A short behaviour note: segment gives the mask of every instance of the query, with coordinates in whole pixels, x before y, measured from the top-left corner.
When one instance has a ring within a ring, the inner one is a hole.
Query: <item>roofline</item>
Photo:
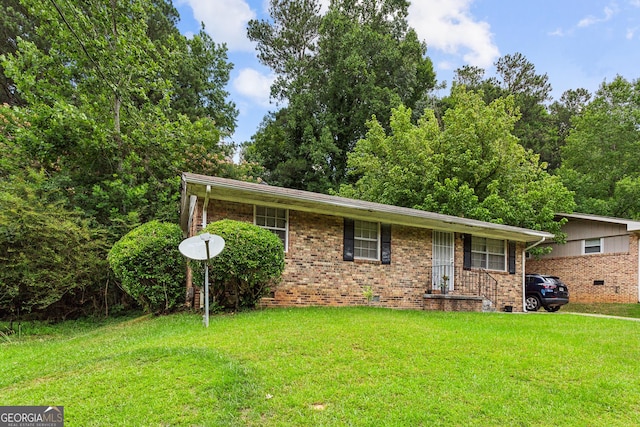
[[[574,213],[570,214],[566,213],[559,213],[555,216],[569,218],[587,220],[617,224],[626,225],[629,232],[636,231],[640,231],[640,221],[636,221],[628,219],[612,217],[595,215],[590,214]]]
[[[419,210],[299,190],[196,174],[185,172],[182,175],[182,192],[181,227],[186,231],[188,220],[188,200],[192,194],[203,198],[206,187],[210,187],[209,200],[222,200],[283,207],[295,210],[311,212],[322,214],[383,222],[394,224],[471,234],[487,237],[501,238],[524,242],[533,242],[542,239],[552,239],[554,235],[547,232],[534,230]]]

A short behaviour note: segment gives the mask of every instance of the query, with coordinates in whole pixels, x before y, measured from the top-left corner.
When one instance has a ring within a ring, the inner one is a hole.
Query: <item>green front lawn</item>
[[[0,344],[0,405],[64,405],[66,426],[181,425],[187,426],[394,425],[555,425],[624,426],[640,424],[640,322],[556,314],[456,313],[404,311],[369,308],[310,308],[269,310],[211,317],[210,328],[204,329],[200,315],[182,314],[163,317],[147,317],[59,335],[42,339],[9,338],[12,342]]]
[[[570,303],[560,309],[564,311],[580,313],[601,314],[634,318],[640,318],[640,304],[636,303],[631,304],[609,303],[592,303],[588,304]]]

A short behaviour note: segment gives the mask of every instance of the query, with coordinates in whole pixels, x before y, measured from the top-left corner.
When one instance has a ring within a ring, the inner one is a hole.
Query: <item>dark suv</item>
[[[550,312],[554,312],[559,310],[561,306],[569,303],[569,292],[567,287],[558,277],[538,274],[527,274],[525,278],[526,292],[525,305],[527,311],[537,311],[541,306],[546,310]]]

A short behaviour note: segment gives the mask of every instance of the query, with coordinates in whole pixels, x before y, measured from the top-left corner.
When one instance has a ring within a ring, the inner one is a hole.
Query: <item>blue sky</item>
[[[493,63],[501,56],[520,52],[535,65],[538,74],[546,73],[553,88],[553,99],[558,99],[565,90],[583,87],[594,93],[603,81],[610,81],[618,74],[629,80],[640,78],[640,0],[597,1],[591,0],[413,0],[409,13],[409,23],[428,46],[427,54],[433,61],[438,81],[447,81],[447,87],[440,95],[448,94],[454,69],[467,64],[485,68],[489,77],[494,71]],[[269,87],[273,77],[269,70],[257,61],[254,47],[246,37],[246,24],[251,19],[267,19],[268,0],[174,0],[181,17],[179,28],[186,35],[197,32],[202,21],[216,43],[227,43],[229,60],[235,65],[227,89],[239,112],[236,132],[231,139],[238,144],[248,140],[255,132],[265,114],[279,108],[269,100]],[[321,3],[328,4],[329,0],[321,0]]]

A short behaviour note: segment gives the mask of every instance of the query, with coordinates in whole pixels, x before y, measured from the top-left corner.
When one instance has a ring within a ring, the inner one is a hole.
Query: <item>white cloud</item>
[[[256,18],[256,13],[253,11],[245,0],[180,0],[180,4],[187,4],[192,8],[194,17],[199,22],[204,22],[206,31],[213,39],[217,43],[226,43],[229,51],[254,51],[254,46],[248,39],[246,35],[246,27],[249,20]]]
[[[591,15],[584,18],[578,22],[577,26],[582,28],[586,27],[602,22],[608,21],[615,15],[616,11],[613,7],[605,7],[603,11],[604,16],[600,17],[595,17]]]
[[[437,68],[443,70],[455,70],[457,67],[457,65],[450,61],[442,60],[444,61],[439,61],[437,64]]]
[[[234,88],[238,93],[263,107],[268,107],[270,104],[270,87],[274,80],[274,75],[267,76],[252,68],[245,68],[240,70],[238,76],[233,80],[232,84]]]
[[[610,20],[616,13],[617,11],[616,9],[618,8],[605,7],[604,11],[605,15],[605,16],[604,20],[606,21]]]
[[[268,10],[269,12],[270,4],[270,0],[261,0],[261,10],[260,12],[265,15],[269,15]],[[330,4],[330,0],[317,0],[320,5],[320,13],[322,14],[328,11],[328,9]]]
[[[580,27],[587,27],[592,25],[599,21],[598,20],[598,19],[592,16],[587,16],[589,17],[584,18],[578,22],[577,26]]]
[[[562,37],[566,35],[565,31],[561,28],[558,28],[552,32],[549,32],[548,35],[553,36]]]
[[[490,25],[486,22],[476,20],[471,14],[470,7],[473,0],[422,0],[413,2],[410,7],[408,20],[411,27],[416,30],[420,38],[427,42],[428,48],[440,50],[448,54],[461,55],[467,64],[485,68],[491,66],[500,53],[493,40],[493,36],[490,30]]]
[[[628,28],[626,32],[626,39],[628,40],[632,40],[634,37],[635,33],[637,30],[637,28]]]

